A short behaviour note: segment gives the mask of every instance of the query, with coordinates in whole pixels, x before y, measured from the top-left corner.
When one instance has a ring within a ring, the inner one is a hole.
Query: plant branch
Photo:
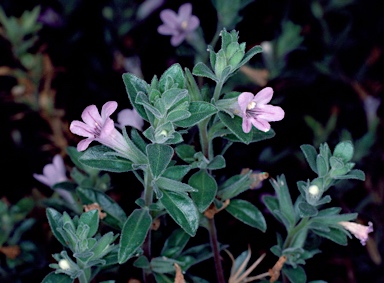
[[[217,238],[217,234],[214,219],[213,217],[212,219],[208,219],[208,224],[210,239],[210,243],[213,251],[215,267],[216,270],[217,280],[218,283],[225,283],[225,279],[221,261],[219,246]]]

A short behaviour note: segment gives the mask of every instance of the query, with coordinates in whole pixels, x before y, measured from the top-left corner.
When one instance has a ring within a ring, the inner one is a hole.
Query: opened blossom
[[[137,109],[123,109],[118,113],[117,118],[118,125],[121,129],[122,128],[126,126],[131,126],[141,131],[144,125],[144,121],[136,110]]]
[[[181,44],[190,33],[197,29],[200,23],[199,19],[196,16],[192,15],[192,6],[190,3],[186,3],[180,6],[177,15],[173,10],[167,9],[164,10],[160,13],[160,17],[163,22],[163,24],[158,27],[158,32],[163,35],[171,35],[171,43],[173,46],[177,46]]]
[[[273,88],[267,87],[260,91],[255,95],[249,92],[244,92],[239,95],[238,100],[238,104],[240,108],[238,115],[242,117],[242,128],[245,133],[249,133],[251,131],[252,125],[261,131],[266,132],[270,130],[270,126],[269,122],[274,121],[279,121],[283,119],[285,114],[284,110],[280,107],[271,105],[268,104],[272,98],[273,94]]]
[[[63,159],[62,159],[61,155],[58,154],[53,157],[53,162],[44,166],[43,169],[43,174],[33,174],[33,177],[40,182],[52,189],[55,184],[67,181],[68,179],[66,175],[66,171]],[[56,188],[55,190],[63,199],[72,204],[75,202],[70,192],[64,189]]]
[[[360,241],[363,246],[365,245],[367,240],[368,240],[368,234],[372,232],[373,232],[373,225],[371,221],[370,223],[369,221],[368,226],[363,225],[353,222],[352,222],[343,221],[338,223],[343,226],[346,230],[350,231],[356,238],[360,240]]]
[[[122,134],[115,128],[114,122],[110,117],[117,108],[118,104],[114,101],[109,101],[103,105],[100,115],[97,108],[95,105],[91,105],[85,108],[81,116],[84,122],[74,120],[70,125],[70,131],[73,133],[86,138],[78,143],[77,148],[78,151],[82,151],[86,150],[92,141],[96,141],[114,150],[121,155],[129,159],[131,150],[130,149]]]

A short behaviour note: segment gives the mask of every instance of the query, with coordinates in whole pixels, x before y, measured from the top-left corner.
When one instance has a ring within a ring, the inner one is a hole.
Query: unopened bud
[[[63,259],[61,259],[58,264],[60,268],[64,270],[68,270],[70,269],[70,265],[68,261],[69,260]]]
[[[319,194],[320,190],[318,186],[316,185],[312,185],[308,188],[308,192],[313,196],[317,196]]]

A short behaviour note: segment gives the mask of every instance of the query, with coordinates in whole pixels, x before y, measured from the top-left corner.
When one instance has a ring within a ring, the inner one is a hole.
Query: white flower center
[[[247,105],[247,110],[251,110],[255,108],[256,106],[256,102],[252,101]]]
[[[183,22],[182,20],[181,27],[184,31],[186,29],[188,25],[188,21],[186,20],[184,20]]]
[[[308,188],[308,192],[312,195],[315,196],[319,194],[320,191],[318,186],[314,185],[312,185]]]
[[[65,270],[69,270],[70,268],[69,262],[65,259],[61,259],[58,264],[61,269]]]

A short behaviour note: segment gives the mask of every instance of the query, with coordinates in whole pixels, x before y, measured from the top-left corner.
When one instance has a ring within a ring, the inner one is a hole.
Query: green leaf
[[[335,150],[334,148],[333,156],[341,158],[345,163],[350,161],[352,158],[353,157],[354,149],[353,145],[351,141],[343,141],[345,142],[340,142],[340,143],[336,145]]]
[[[323,156],[317,154],[316,163],[317,170],[319,177],[323,177],[328,173],[328,169],[327,164]]]
[[[347,237],[345,233],[341,230],[334,228],[330,227],[330,230],[326,232],[316,229],[312,229],[313,232],[318,235],[328,239],[340,245],[346,246],[347,244]]]
[[[159,177],[155,182],[158,187],[164,190],[177,192],[178,193],[195,192],[196,190],[195,188],[191,187],[191,186],[176,180],[170,179],[163,177]]]
[[[77,167],[82,170],[86,171],[86,169],[83,164],[79,161],[79,159],[82,155],[83,153],[78,151],[76,147],[68,146],[66,149],[66,151],[69,156],[71,160],[75,165]]]
[[[180,65],[181,64],[176,63],[171,66],[164,72],[160,78],[159,83],[159,87],[161,92],[163,93],[166,89],[166,83],[167,77],[173,78],[173,82],[177,84],[177,88],[182,89],[186,88],[185,87],[185,77],[182,69]]]
[[[99,217],[98,212],[100,212],[96,209],[95,209],[88,211],[81,214],[79,221],[80,222],[89,226],[90,228],[88,232],[87,237],[89,238],[93,237],[96,233],[98,229],[99,225]]]
[[[211,79],[214,81],[218,81],[218,79],[211,69],[203,63],[202,62],[198,62],[194,67],[192,71],[193,75],[202,77],[206,77]]]
[[[170,122],[175,122],[189,118],[191,115],[191,113],[189,111],[181,109],[176,109],[172,111],[167,115],[167,116],[166,120]]]
[[[171,258],[160,256],[162,257],[158,257],[152,258],[152,259],[150,263],[151,269],[154,273],[171,273],[175,271],[174,263],[178,263],[180,266],[181,262]]]
[[[318,210],[313,206],[305,202],[301,202],[303,203],[300,203],[298,207],[299,207],[299,212],[301,217],[313,217],[317,215],[318,214]]]
[[[190,238],[190,235],[186,233],[183,229],[179,228],[179,229],[174,230],[170,236],[165,242],[161,252],[161,256],[164,256],[170,258],[176,258],[182,251],[188,242]]]
[[[222,200],[230,199],[238,195],[248,189],[253,181],[250,178],[251,171],[246,174],[242,175],[237,175],[233,176],[227,180],[221,185],[220,184],[219,190],[217,194],[218,197]]]
[[[199,212],[203,213],[209,206],[213,201],[216,195],[217,189],[217,185],[215,179],[205,170],[200,170],[192,175],[187,183],[197,190],[196,192],[191,192],[191,196],[195,203],[199,211]]]
[[[172,147],[167,145],[161,144],[149,144],[146,148],[149,164],[152,174],[154,178],[158,178],[164,172],[171,160],[174,152]]]
[[[232,117],[226,113],[222,112],[219,112],[218,115],[223,124],[233,133],[233,137],[231,134],[223,137],[229,140],[236,142],[241,142],[247,144],[267,139],[274,137],[275,133],[272,128],[267,132],[263,132],[253,127],[249,133],[245,133],[242,128],[242,119],[237,116]]]
[[[83,204],[87,204],[98,203],[102,209],[106,213],[106,217],[102,221],[114,228],[119,230],[122,228],[127,217],[124,211],[116,202],[103,192],[88,188],[78,187],[76,191],[80,199]]]
[[[191,127],[195,125],[201,121],[211,116],[217,112],[217,111],[216,107],[212,104],[207,102],[200,101],[190,102],[188,111],[192,114],[189,118],[175,122],[174,124],[177,126],[182,127]]]
[[[262,47],[258,45],[253,47],[249,50],[248,50],[244,57],[238,65],[238,67],[240,67],[246,64],[252,57],[261,52],[262,52]]]
[[[316,160],[317,158],[317,152],[315,148],[312,145],[306,144],[300,146],[301,149],[311,169],[316,173],[318,173],[317,168]]]
[[[188,163],[191,163],[195,161],[195,157],[194,156],[196,152],[194,146],[185,144],[180,144],[182,145],[178,145],[175,149],[176,154],[184,161]]]
[[[199,87],[198,86],[195,79],[192,74],[188,68],[185,68],[186,83],[186,87],[188,91],[191,101],[201,101],[202,99],[202,98]]]
[[[161,202],[169,214],[179,226],[185,230],[189,235],[194,236],[198,227],[199,221],[199,216],[198,211],[194,203],[190,197],[185,194],[181,194],[166,190],[162,190],[163,196],[159,201]]]
[[[345,175],[334,176],[333,178],[336,179],[355,179],[363,181],[365,180],[365,173],[362,171],[358,169],[354,169]]]
[[[147,209],[135,209],[125,222],[123,228],[122,228],[120,244],[118,254],[119,264],[125,263],[128,259],[132,257],[137,250],[143,243],[152,224],[152,219]]]
[[[290,282],[295,283],[306,283],[307,281],[307,279],[306,274],[304,270],[301,266],[296,266],[298,267],[294,268],[283,266],[282,272],[287,276]]]
[[[125,85],[128,96],[131,103],[140,115],[144,120],[149,121],[148,117],[144,108],[142,105],[136,103],[136,99],[138,92],[142,92],[146,93],[147,91],[148,84],[143,80],[129,73],[126,73],[122,75],[123,81]]]
[[[166,91],[162,94],[161,100],[163,101],[164,105],[167,110],[171,109],[173,106],[188,96],[188,91],[185,89],[173,88]]]
[[[226,212],[227,211],[233,216],[244,223],[250,226],[258,229],[265,233],[267,227],[264,217],[258,208],[249,202],[244,200],[237,199],[233,199],[226,208]]]
[[[177,166],[172,166],[167,168],[162,175],[162,177],[175,180],[177,181],[181,181],[184,177],[191,169],[192,168],[188,165],[175,165]]]
[[[217,170],[220,169],[225,168],[226,164],[226,162],[223,156],[221,155],[216,155],[213,160],[207,165],[207,169],[213,170]]]
[[[160,112],[159,109],[158,109],[152,105],[151,104],[147,96],[144,92],[138,92],[137,96],[136,97],[136,103],[143,106],[144,108],[157,118],[159,119],[162,118],[165,113],[164,112]]]
[[[62,228],[63,225],[62,216],[59,212],[52,208],[47,208],[46,211],[46,213],[49,225],[53,234],[61,244],[65,247],[67,247],[66,241],[65,240],[62,235],[58,232],[57,228]]]
[[[41,283],[71,283],[75,280],[71,279],[68,275],[57,273],[59,274],[57,274],[53,271],[46,276],[45,276]]]
[[[272,185],[275,190],[279,203],[279,209],[281,213],[289,222],[292,227],[295,223],[295,213],[292,201],[287,183],[284,175],[279,175],[281,176],[277,176],[276,180],[271,180]]]
[[[116,156],[116,152],[112,151],[111,149],[107,147],[102,145],[98,145],[87,149],[82,155],[79,159],[80,162],[85,165],[96,169],[101,170],[112,172],[127,172],[132,170],[132,162],[126,159]]]

